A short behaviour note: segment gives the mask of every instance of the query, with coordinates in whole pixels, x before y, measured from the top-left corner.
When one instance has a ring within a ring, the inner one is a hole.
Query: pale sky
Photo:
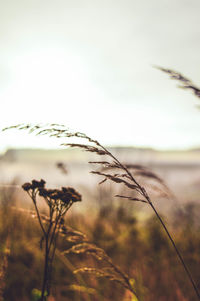
[[[0,117],[0,127],[21,123],[64,123],[72,129],[84,132],[106,145],[118,145],[152,147],[163,149],[200,147],[200,111],[195,107],[200,101],[189,92],[177,88],[177,83],[169,79],[167,75],[155,69],[153,64],[178,71],[193,80],[196,85],[200,84],[200,0],[194,0],[56,0],[0,0],[0,100],[1,104]],[[56,147],[59,143],[48,139],[37,139],[32,136],[17,132],[13,133],[0,133],[0,149],[4,150],[9,147]]]

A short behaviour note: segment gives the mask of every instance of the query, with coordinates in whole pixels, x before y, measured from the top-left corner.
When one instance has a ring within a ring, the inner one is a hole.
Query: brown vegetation
[[[0,268],[1,285],[0,290],[0,296],[2,300],[33,300],[81,300],[85,301],[116,300],[141,300],[150,301],[157,300],[168,301],[179,300],[186,301],[200,299],[199,286],[196,279],[200,279],[199,268],[199,261],[200,241],[199,234],[200,224],[194,218],[197,205],[189,204],[184,210],[174,211],[171,230],[175,239],[171,235],[164,219],[157,211],[150,195],[145,187],[138,180],[138,176],[155,181],[152,191],[160,191],[165,196],[170,196],[170,192],[163,180],[151,171],[137,164],[123,164],[107,149],[96,140],[89,137],[83,133],[70,131],[63,126],[52,124],[46,126],[25,124],[9,127],[51,137],[84,139],[87,143],[65,143],[61,145],[73,148],[77,147],[107,159],[88,163],[98,166],[97,170],[90,172],[103,178],[99,184],[109,181],[122,185],[121,193],[114,195],[119,199],[123,199],[123,203],[117,206],[104,202],[101,194],[102,205],[97,214],[91,216],[90,212],[84,215],[80,212],[67,217],[67,227],[64,219],[66,214],[73,203],[81,200],[81,196],[73,188],[47,189],[43,180],[24,184],[23,188],[29,195],[33,202],[35,212],[29,212],[25,209],[8,205],[4,200],[1,204],[1,214],[0,237],[2,262]],[[192,90],[196,96],[200,98],[200,90],[191,81],[173,70],[157,67],[182,83],[182,88]],[[142,222],[138,222],[136,204],[138,202],[147,204],[156,215]],[[38,207],[38,195],[45,200],[49,211]],[[44,260],[43,281],[41,277],[41,264]],[[32,222],[36,216],[40,227]],[[45,259],[43,259],[43,239],[45,243],[44,251]],[[42,291],[38,289],[42,280]],[[54,254],[57,255],[53,266]],[[174,255],[174,249],[180,261]],[[194,290],[189,285],[189,278]]]

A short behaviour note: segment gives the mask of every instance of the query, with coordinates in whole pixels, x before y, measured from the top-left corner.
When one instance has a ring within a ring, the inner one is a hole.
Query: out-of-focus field
[[[41,235],[37,220],[33,219],[31,215],[18,209],[33,209],[31,201],[20,187],[25,182],[41,178],[45,179],[48,187],[72,186],[82,194],[83,202],[74,204],[66,218],[66,224],[86,234],[91,242],[104,249],[117,265],[133,279],[141,301],[187,301],[196,300],[192,287],[185,275],[184,271],[159,224],[146,204],[139,204],[114,198],[114,195],[120,191],[120,186],[107,183],[98,186],[100,178],[88,173],[93,168],[86,162],[97,158],[85,152],[70,150],[49,151],[31,150],[10,150],[0,157],[0,199],[1,203],[0,220],[0,252],[1,256],[0,273],[1,280],[0,291],[0,300],[12,301],[31,300],[31,293],[34,288],[41,289],[43,261],[43,252],[41,246]],[[161,190],[155,191],[152,185],[141,179],[152,195],[155,206],[159,209],[187,263],[199,288],[200,288],[200,223],[199,219],[200,205],[200,151],[170,152],[157,152],[152,150],[125,148],[116,148],[111,151],[123,162],[131,164],[142,164],[159,175],[173,192],[166,197]],[[123,289],[120,284],[107,280],[85,275],[78,279],[73,273],[75,267],[91,266],[102,267],[102,263],[96,261],[88,255],[74,255],[62,256],[60,252],[69,248],[71,244],[62,237],[59,241],[53,277],[53,288],[52,293],[55,301],[67,300],[94,301],[110,300],[123,301],[134,301],[128,290]],[[93,289],[77,290],[72,284],[81,285]],[[62,168],[58,167],[58,163],[63,163],[67,173]]]
[[[39,150],[8,150],[5,154],[0,157],[0,180],[2,184],[8,184],[14,182],[21,184],[34,178],[44,178],[49,186],[74,185],[83,191],[87,202],[90,198],[90,195],[96,191],[98,182],[100,181],[99,177],[89,174],[94,166],[89,165],[88,161],[97,159],[95,155],[79,150]],[[123,163],[132,164],[141,164],[153,171],[163,179],[173,193],[176,198],[176,202],[183,203],[190,201],[199,202],[200,178],[200,150],[180,151],[175,151],[161,152],[149,149],[126,148],[118,147],[111,149],[112,153],[116,155]],[[174,200],[169,200],[166,205],[166,201],[158,203],[158,206],[174,206]],[[67,174],[63,173],[56,165],[60,162],[64,164],[67,170]]]

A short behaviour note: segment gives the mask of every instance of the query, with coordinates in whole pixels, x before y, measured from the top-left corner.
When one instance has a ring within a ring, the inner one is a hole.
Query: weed
[[[36,181],[38,180],[34,180],[30,183],[25,183],[22,187],[28,194],[31,198],[35,207],[36,212],[37,216],[43,235],[41,241],[41,247],[44,239],[45,247],[45,259],[43,277],[43,281],[41,293],[41,301],[46,300],[46,295],[50,296],[51,282],[52,266],[55,254],[57,240],[60,228],[63,224],[65,215],[74,202],[81,201],[81,195],[72,188],[71,187],[67,188],[63,187],[61,190],[55,189],[49,189],[45,188],[45,180]],[[38,208],[37,199],[38,195],[42,197],[45,201],[49,209],[48,221],[45,225]]]

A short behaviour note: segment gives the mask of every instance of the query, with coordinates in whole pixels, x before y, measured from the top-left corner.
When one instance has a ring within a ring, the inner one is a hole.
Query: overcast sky
[[[0,118],[0,127],[26,122],[37,123],[55,122],[65,124],[75,130],[82,131],[108,145],[124,145],[150,147],[162,149],[200,147],[200,112],[196,107],[198,100],[189,92],[177,88],[177,83],[169,79],[167,75],[155,69],[153,64],[176,70],[193,80],[195,84],[200,83],[200,0],[194,0],[80,0],[6,0],[0,0],[0,99],[1,103]],[[29,135],[8,132],[0,135],[0,148],[15,147],[55,147],[55,141],[36,139]]]

